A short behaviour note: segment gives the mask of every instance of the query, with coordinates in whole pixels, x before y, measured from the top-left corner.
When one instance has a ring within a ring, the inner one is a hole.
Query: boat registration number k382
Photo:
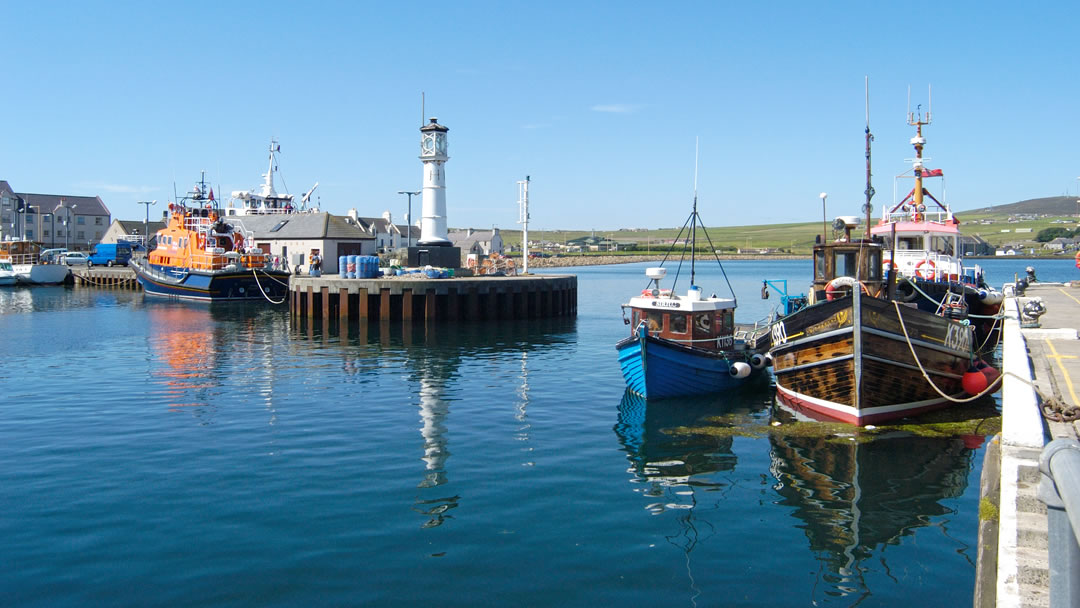
[[[958,324],[953,323],[948,326],[944,344],[948,348],[964,351],[970,351],[971,347],[971,326]]]

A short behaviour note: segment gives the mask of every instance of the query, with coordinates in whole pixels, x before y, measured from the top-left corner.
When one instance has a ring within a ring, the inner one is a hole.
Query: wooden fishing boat
[[[756,371],[765,367],[769,336],[769,323],[737,327],[734,318],[736,303],[733,292],[731,298],[705,297],[696,282],[696,233],[699,228],[708,236],[698,214],[695,176],[695,192],[692,212],[669,252],[679,244],[690,251],[690,284],[684,296],[675,292],[675,284],[669,289],[660,286],[667,270],[663,267],[666,256],[659,267],[646,269],[646,276],[654,284],[622,305],[624,322],[631,327],[631,335],[616,344],[620,366],[628,389],[648,399],[714,393],[741,385]]]
[[[781,317],[772,327],[771,358],[779,399],[810,416],[864,425],[912,415],[947,405],[969,391],[977,393],[986,388],[986,376],[974,369],[976,343],[971,324],[946,309],[932,312],[895,298],[895,267],[883,272],[884,243],[870,236],[870,200],[874,192],[870,182],[870,129],[866,127],[867,186],[866,192],[866,231],[863,239],[854,239],[851,232],[858,224],[857,217],[838,217],[833,227],[841,234],[837,240],[828,243],[825,234],[813,248],[813,281],[806,307]]]
[[[237,218],[224,219],[212,193],[202,181],[188,196],[169,206],[167,226],[156,233],[157,247],[144,259],[133,259],[129,264],[135,271],[139,281],[148,295],[182,299],[210,301],[248,300],[267,300],[273,303],[284,303],[288,291],[289,273],[270,268],[269,255],[255,245],[251,232],[245,230]]]
[[[926,142],[922,127],[931,123],[931,111],[924,115],[909,114],[908,123],[916,128],[916,135],[911,140],[916,152],[910,173],[916,184],[901,201],[884,211],[880,220],[870,231],[872,236],[885,241],[888,248],[882,257],[885,270],[895,267],[898,276],[897,297],[905,302],[914,302],[921,309],[935,313],[941,312],[959,318],[968,318],[976,330],[976,337],[981,352],[993,351],[1000,337],[999,315],[1003,294],[987,284],[983,270],[979,265],[965,266],[963,259],[964,250],[959,221],[948,206],[932,194],[925,185],[930,178],[943,178],[943,170],[926,168],[923,152]]]

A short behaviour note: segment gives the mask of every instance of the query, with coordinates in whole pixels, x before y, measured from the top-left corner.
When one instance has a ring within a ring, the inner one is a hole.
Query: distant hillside
[[[1060,216],[1077,214],[1079,208],[1076,196],[1055,196],[1025,200],[1009,204],[967,210],[959,213],[971,213],[1018,214],[1043,214]]]

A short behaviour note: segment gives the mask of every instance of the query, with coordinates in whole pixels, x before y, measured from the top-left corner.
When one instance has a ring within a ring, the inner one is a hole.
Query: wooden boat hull
[[[653,399],[713,393],[741,386],[749,377],[737,378],[732,374],[732,364],[743,358],[732,359],[731,353],[690,347],[649,335],[639,337],[629,337],[616,344],[621,369],[628,388],[642,397]]]
[[[911,282],[920,291],[913,290],[910,285],[901,284],[897,295],[901,301],[914,303],[922,310],[935,314],[948,293],[962,294],[969,313],[976,316],[968,318],[971,324],[975,329],[976,349],[979,354],[985,354],[993,351],[999,343],[1001,331],[1001,323],[993,317],[999,314],[1002,301],[1001,297],[983,299],[980,295],[988,292],[970,284],[953,281],[941,281],[908,277],[907,281]],[[924,297],[919,291],[923,292],[930,298]]]
[[[282,271],[259,269],[208,272],[192,270],[180,273],[173,272],[169,274],[149,271],[144,265],[133,261],[130,266],[135,270],[138,280],[147,295],[177,299],[208,301],[227,301],[268,300],[278,303],[286,298],[288,293],[289,273]]]
[[[951,402],[940,393],[953,397],[963,395],[962,378],[970,363],[973,338],[970,326],[910,307],[879,299],[859,296],[820,303],[790,315],[774,324],[772,355],[778,395],[785,403],[811,416],[861,425],[881,422],[944,407]],[[920,364],[940,392],[928,383],[920,370]],[[912,347],[918,359],[912,358]],[[902,314],[903,328],[898,316]]]

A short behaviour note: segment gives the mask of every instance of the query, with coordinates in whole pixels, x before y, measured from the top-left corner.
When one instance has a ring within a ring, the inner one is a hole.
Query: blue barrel
[[[347,278],[357,278],[356,265],[356,255],[349,255],[346,262],[347,268]]]
[[[371,278],[368,276],[369,272],[368,268],[369,264],[369,256],[357,256],[357,278]]]
[[[364,278],[376,278],[378,271],[378,257],[374,256],[365,256],[365,271]]]
[[[339,256],[338,261],[338,268],[339,278],[347,278],[347,256]]]

